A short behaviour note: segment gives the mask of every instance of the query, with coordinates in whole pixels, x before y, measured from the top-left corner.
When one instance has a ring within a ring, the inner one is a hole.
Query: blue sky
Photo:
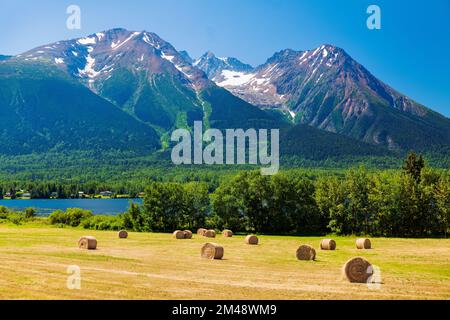
[[[399,91],[421,103],[450,117],[450,0],[415,1],[411,0],[322,0],[129,0],[125,1],[89,0],[27,0],[0,0],[0,54],[17,54],[37,46],[60,40],[73,38],[116,27],[122,27],[132,30],[145,30],[155,32],[179,49],[185,49],[195,58],[209,49],[220,56],[233,56],[253,65],[261,64],[275,52],[287,48],[302,50],[314,48],[324,43],[333,44],[343,48],[376,76]],[[371,4],[378,4],[382,11],[382,29],[373,31],[366,28],[366,9]],[[66,8],[71,4],[80,5],[82,16],[82,30],[68,30],[66,26]]]

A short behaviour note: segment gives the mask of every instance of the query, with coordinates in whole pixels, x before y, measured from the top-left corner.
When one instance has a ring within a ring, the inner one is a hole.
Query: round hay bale
[[[233,236],[233,232],[230,230],[223,230],[222,234],[224,238],[225,237],[231,237]]]
[[[308,261],[315,260],[316,254],[316,253],[315,249],[308,245],[303,245],[299,247],[296,252],[296,256],[298,260]]]
[[[245,239],[245,243],[251,245],[258,245],[259,241],[258,237],[254,235],[248,235]]]
[[[201,257],[206,259],[215,260],[213,259],[219,260],[223,258],[224,252],[224,248],[221,246],[215,243],[207,243],[202,247],[201,252]]]
[[[365,238],[361,238],[356,240],[356,245],[357,249],[371,249],[371,243],[370,239]]]
[[[344,265],[343,269],[343,273],[349,282],[356,283],[366,283],[369,278],[373,275],[373,269],[370,263],[366,259],[359,257],[351,259]]]
[[[184,232],[184,238],[187,239],[192,239],[193,235],[193,234],[190,230],[186,230],[182,232]]]
[[[78,244],[79,248],[82,249],[91,250],[95,250],[97,247],[97,241],[95,237],[89,236],[84,236],[79,239]]]
[[[119,230],[118,236],[120,239],[124,239],[128,238],[128,232],[125,230],[121,230],[120,232]]]
[[[205,236],[204,235],[207,230],[208,229],[200,228],[197,230],[197,235],[201,236]]]
[[[216,236],[216,232],[213,230],[207,230],[204,234],[205,237],[210,238],[215,238]]]
[[[173,232],[173,237],[176,239],[185,239],[185,235],[184,231],[177,230]]]
[[[336,248],[336,242],[332,239],[323,239],[320,244],[321,251],[322,250],[335,250]]]

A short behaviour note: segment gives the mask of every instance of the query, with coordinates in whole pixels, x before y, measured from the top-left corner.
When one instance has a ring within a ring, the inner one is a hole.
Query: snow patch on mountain
[[[250,65],[244,63],[235,58],[227,57],[218,57],[212,52],[209,51],[204,54],[198,59],[193,62],[193,66],[197,67],[207,74],[208,78],[217,83],[223,83],[223,86],[234,83],[237,81],[245,81],[246,75],[253,72],[253,67]],[[240,80],[238,79],[244,77]]]
[[[221,82],[217,83],[217,85],[222,87],[233,86],[240,86],[245,84],[249,82],[254,76],[254,74],[247,74],[243,72],[239,72],[228,70],[223,70],[221,74],[226,79]]]
[[[174,64],[177,70],[181,72],[183,75],[189,79],[191,79],[194,77],[191,74],[187,73],[184,69],[184,67],[180,66],[181,65]]]
[[[175,57],[176,56],[167,55],[163,52],[161,52],[161,57],[164,59],[169,61],[169,62],[173,63],[173,61]]]
[[[309,59],[305,56],[310,52],[306,51],[299,57],[298,61],[299,60],[300,61],[300,65],[301,65],[307,61]]]
[[[118,41],[117,43],[113,42],[111,44],[111,48],[114,50],[116,50],[120,48],[133,38],[138,35],[142,33],[140,32],[134,32],[126,39],[122,42]]]
[[[78,75],[81,77],[95,78],[99,73],[100,72],[95,71],[94,67],[95,61],[95,57],[94,59],[91,55],[91,51],[92,53],[93,49],[92,47],[88,47],[88,54],[86,57],[86,64],[84,68],[85,69],[78,69]]]
[[[105,34],[101,32],[102,33],[96,33],[96,35],[99,41],[103,41],[102,40],[105,36]]]
[[[150,38],[149,34],[145,33],[144,32],[143,38],[142,36],[143,41],[155,48],[158,49],[160,49],[160,45],[154,42],[152,38]]]
[[[78,39],[77,43],[83,45],[91,45],[96,44],[96,38],[94,37],[85,37],[87,38],[82,38]]]

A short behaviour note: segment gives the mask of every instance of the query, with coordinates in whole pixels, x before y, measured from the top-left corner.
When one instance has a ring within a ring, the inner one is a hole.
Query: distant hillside
[[[211,79],[237,96],[250,103],[264,108],[277,109],[291,117],[292,121],[313,126],[326,131],[342,134],[370,144],[382,145],[394,150],[406,150],[413,149],[425,152],[433,148],[443,147],[450,145],[450,119],[443,116],[419,104],[388,86],[376,78],[367,70],[353,59],[342,49],[329,45],[324,45],[313,50],[305,51],[283,50],[275,54],[264,64],[253,69],[236,71],[232,66],[220,68],[220,76],[213,74]],[[200,65],[208,74],[207,64]]]
[[[137,154],[147,154],[159,148],[159,137],[153,129],[140,122],[102,98],[96,95],[84,86],[74,81],[58,69],[44,64],[21,62],[0,63],[0,153],[9,155],[39,152],[81,150],[125,150],[132,151]]]

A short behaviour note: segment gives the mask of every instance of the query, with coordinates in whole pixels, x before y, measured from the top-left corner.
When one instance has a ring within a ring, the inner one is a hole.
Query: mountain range
[[[194,121],[203,121],[204,127],[223,128],[280,128],[282,132],[282,148],[286,154],[324,158],[344,155],[389,155],[413,149],[423,152],[441,150],[447,153],[450,142],[450,120],[401,94],[376,78],[342,49],[329,45],[306,51],[283,50],[275,54],[262,65],[254,67],[235,58],[219,58],[209,51],[197,59],[192,59],[186,51],[180,51],[154,33],[144,31],[135,32],[117,28],[81,38],[44,45],[13,57],[0,56],[0,154],[10,155],[80,150],[121,150],[143,155],[167,148],[171,131],[177,128],[191,128]]]
[[[263,64],[255,68],[244,70],[240,67],[241,61],[235,68],[233,64],[217,64],[215,56],[210,53],[202,57],[199,66],[207,73],[211,70],[210,65],[218,66],[211,75],[211,79],[237,96],[250,103],[265,109],[276,109],[289,115],[295,123],[306,124],[327,131],[345,135],[367,143],[385,146],[392,150],[405,149],[425,150],[431,145],[449,145],[450,133],[450,123],[449,119],[423,106],[398,92],[379,80],[360,64],[353,59],[342,49],[329,45],[323,45],[313,50],[305,51],[284,50],[276,53]]]

